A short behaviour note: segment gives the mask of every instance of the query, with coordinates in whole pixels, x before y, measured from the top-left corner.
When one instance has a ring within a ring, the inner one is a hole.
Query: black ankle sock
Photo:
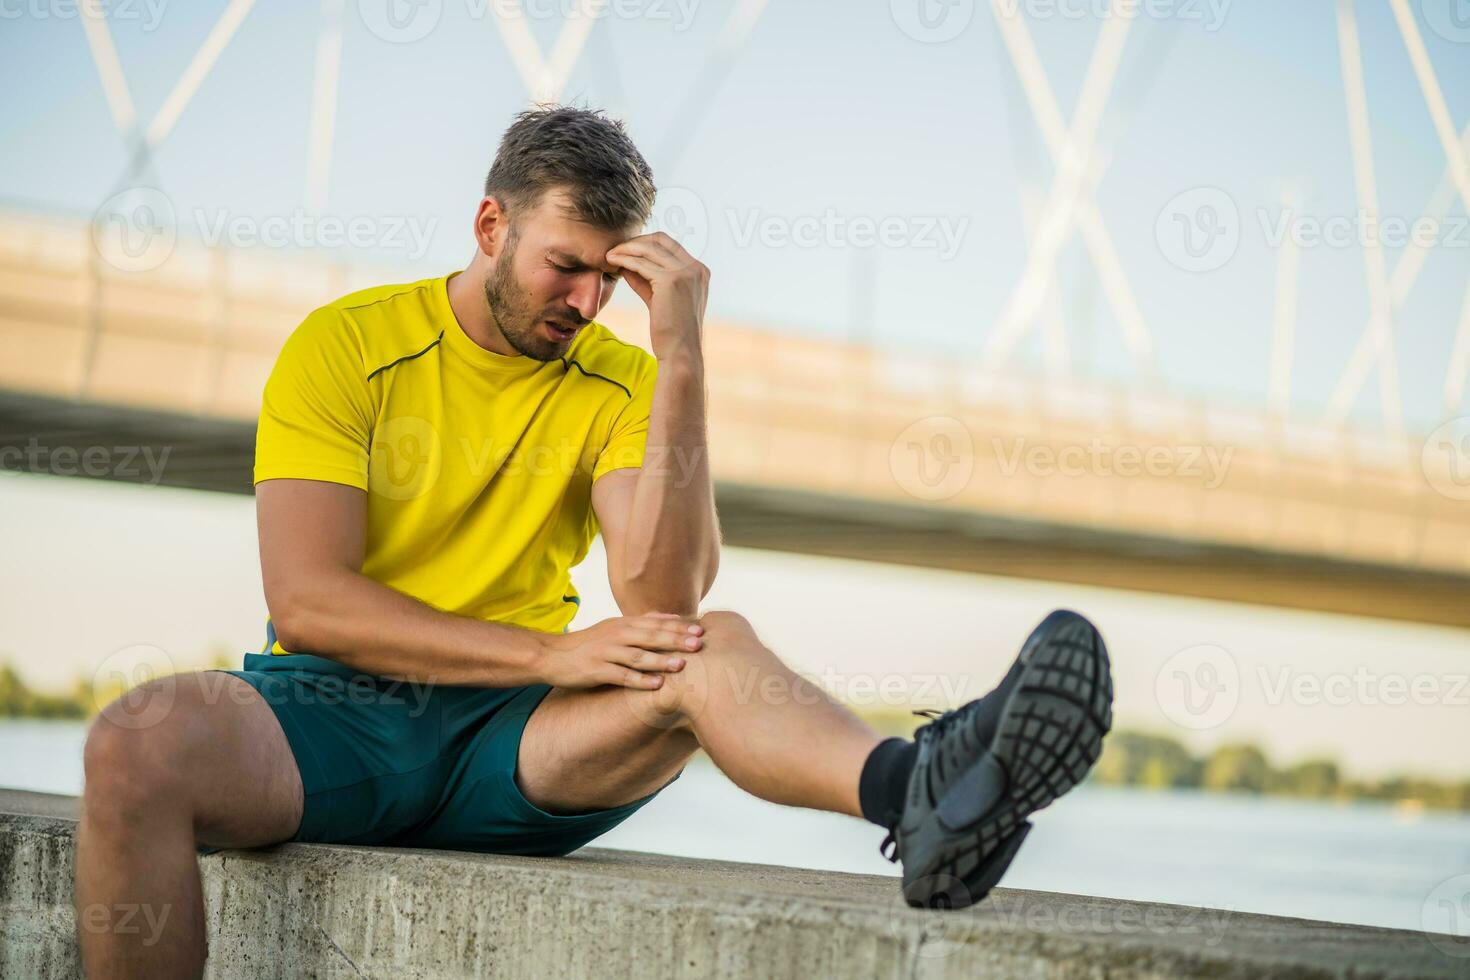
[[[888,829],[898,822],[902,812],[909,777],[913,767],[917,750],[916,743],[896,737],[883,741],[874,748],[864,765],[860,778],[859,791],[860,805],[864,819]]]

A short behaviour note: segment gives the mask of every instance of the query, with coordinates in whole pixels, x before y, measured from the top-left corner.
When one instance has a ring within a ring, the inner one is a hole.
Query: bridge
[[[1470,511],[1451,494],[1465,484],[1453,453],[1435,452],[1422,438],[1291,423],[1271,414],[1132,390],[987,372],[982,366],[881,353],[861,345],[802,337],[776,328],[715,320],[706,326],[712,462],[727,541],[736,545],[1470,626]],[[359,286],[394,280],[395,271],[178,242],[166,264],[132,272],[100,259],[91,223],[12,212],[0,216],[0,465],[11,468],[249,494],[255,418],[264,381],[286,336],[310,309]],[[632,307],[613,307],[605,319],[622,337],[647,344],[646,321]]]

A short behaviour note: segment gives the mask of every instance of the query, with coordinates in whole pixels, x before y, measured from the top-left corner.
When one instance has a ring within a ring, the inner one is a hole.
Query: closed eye
[[[553,262],[551,266],[560,272],[568,274],[574,274],[582,271],[588,267],[577,265],[570,266]],[[602,277],[604,281],[614,283],[620,280],[620,274],[614,273],[603,273]]]

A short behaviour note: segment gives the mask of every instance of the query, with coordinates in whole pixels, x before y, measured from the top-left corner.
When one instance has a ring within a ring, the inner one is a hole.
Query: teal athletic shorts
[[[545,856],[566,855],[618,825],[660,792],[615,808],[572,815],[553,815],[526,800],[514,780],[519,744],[528,717],[552,688],[545,684],[500,689],[414,684],[363,673],[338,662],[310,654],[271,655],[246,653],[242,670],[225,671],[250,683],[272,707],[287,737],[304,785],[304,813],[294,841],[412,847]],[[205,854],[219,849],[200,847]]]

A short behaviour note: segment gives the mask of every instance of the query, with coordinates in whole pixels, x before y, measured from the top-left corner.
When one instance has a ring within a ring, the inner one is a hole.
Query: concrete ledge
[[[957,913],[923,912],[904,907],[892,878],[652,856],[590,847],[560,860],[432,851],[293,844],[263,850],[224,852],[201,860],[210,944],[209,976],[222,978],[645,976],[793,978],[830,977],[932,978],[973,976],[1294,978],[1465,977],[1470,960],[1451,957],[1423,934],[1193,908],[1001,889],[980,908]],[[0,792],[0,977],[67,978],[79,975],[71,888],[75,803],[73,798]]]

